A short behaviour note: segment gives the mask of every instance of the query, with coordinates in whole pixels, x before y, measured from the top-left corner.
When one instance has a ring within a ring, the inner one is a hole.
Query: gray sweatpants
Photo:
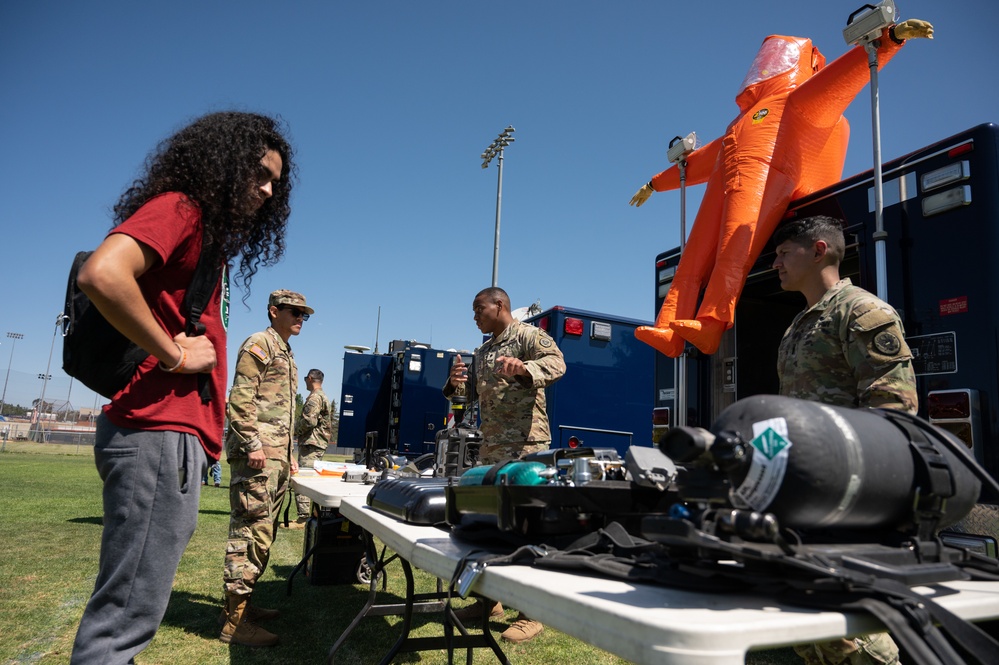
[[[97,422],[95,460],[98,472],[103,482],[103,528],[98,573],[94,591],[87,605],[76,636],[70,663],[77,665],[133,663],[133,657],[147,646],[154,636],[166,611],[174,578],[181,556],[196,528],[202,477],[208,460],[197,436],[181,432],[119,429],[102,415]]]

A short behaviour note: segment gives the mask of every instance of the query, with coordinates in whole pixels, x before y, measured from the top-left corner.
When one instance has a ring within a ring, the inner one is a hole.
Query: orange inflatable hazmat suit
[[[842,112],[869,81],[869,64],[864,47],[858,45],[828,65],[809,39],[775,35],[766,37],[735,100],[741,112],[722,136],[687,155],[687,184],[708,183],[673,281],[654,325],[637,328],[635,336],[668,356],[679,357],[686,339],[705,354],[716,352],[723,332],[734,324],[735,307],[749,271],[792,200],[837,182],[841,177],[850,129]],[[909,20],[884,30],[877,51],[879,69],[895,55],[907,37],[932,37],[932,26],[924,21]],[[679,171],[676,164],[657,175],[633,197],[630,204],[640,206],[654,192],[679,188]],[[699,310],[696,303],[702,287],[706,289]]]

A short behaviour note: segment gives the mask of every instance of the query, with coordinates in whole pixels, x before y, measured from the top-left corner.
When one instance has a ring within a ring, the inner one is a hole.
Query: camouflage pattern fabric
[[[298,373],[291,348],[271,327],[249,337],[241,346],[237,359],[235,374],[228,402],[228,418],[230,424],[226,440],[226,453],[228,461],[245,458],[249,452],[263,450],[268,458],[290,463],[292,448],[292,429]]]
[[[314,313],[313,308],[307,306],[305,298],[302,294],[284,289],[274,291],[269,295],[268,306],[276,306],[287,305],[299,308],[310,315]]]
[[[223,578],[226,595],[250,595],[257,581],[266,569],[275,535],[281,506],[288,486],[290,471],[290,462],[268,459],[263,469],[252,469],[244,458],[231,461],[230,505],[231,511],[229,538],[227,542]]]
[[[794,651],[802,658],[807,665],[899,665],[899,652],[896,645],[886,632],[849,639],[842,639],[816,644],[793,647]]]
[[[470,379],[473,384],[470,399],[478,399],[484,444],[523,442],[547,445],[551,439],[544,388],[560,379],[566,371],[563,355],[549,335],[539,328],[514,320],[501,334],[486,342],[475,351]],[[496,358],[502,356],[517,358],[523,361],[530,376],[501,376],[494,371]],[[449,396],[454,390],[449,383],[444,386],[444,395]]]
[[[299,445],[309,445],[325,451],[332,437],[331,405],[328,398],[320,388],[311,392],[306,399],[300,416],[295,425],[295,434]]]
[[[904,338],[904,328],[895,310],[875,296],[844,278],[830,288],[820,301],[797,316],[786,331],[779,347],[777,366],[781,395],[847,407],[894,408],[915,414],[918,404],[911,352]]]
[[[912,354],[904,339],[904,329],[896,311],[874,295],[859,287],[853,286],[849,279],[842,279],[827,291],[820,301],[797,316],[786,331],[779,347],[777,366],[781,395],[852,408],[894,408],[915,414],[918,406],[914,371],[911,364]],[[864,665],[875,664],[898,665],[898,647],[886,632],[849,639],[841,639],[815,644],[794,646],[794,651],[809,665]]]
[[[313,468],[316,461],[321,460],[324,455],[326,446],[320,447],[307,444],[299,444],[298,458],[299,468]],[[296,493],[296,499],[297,515],[300,520],[307,518],[311,515],[311,500],[309,497]]]

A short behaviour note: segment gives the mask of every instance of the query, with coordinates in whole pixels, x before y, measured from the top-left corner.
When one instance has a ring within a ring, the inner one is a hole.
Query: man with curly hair
[[[150,354],[98,418],[94,460],[103,483],[103,531],[97,580],[76,635],[70,663],[129,663],[153,638],[165,613],[179,560],[196,527],[202,476],[207,465],[220,458],[227,378],[226,343],[229,292],[227,271],[229,262],[240,256],[237,278],[247,289],[258,267],[273,264],[282,257],[294,168],[292,149],[274,118],[236,111],[205,115],[162,142],[147,159],[144,172],[124,193],[114,208],[115,226],[79,272],[78,283],[104,317],[125,336]],[[203,252],[222,272],[203,314],[204,335],[187,336],[184,297]],[[211,400],[203,399],[198,388],[197,374],[209,375]]]

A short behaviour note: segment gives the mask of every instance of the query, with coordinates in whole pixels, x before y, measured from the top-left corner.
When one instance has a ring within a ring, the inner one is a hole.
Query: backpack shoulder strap
[[[188,336],[199,336],[205,333],[206,327],[200,320],[203,313],[211,299],[222,272],[221,262],[208,250],[202,234],[202,246],[197,265],[190,285],[185,294],[182,306],[187,316],[186,332]],[[210,403],[212,396],[210,374],[201,373],[197,375],[199,394],[203,404]]]
[[[206,327],[199,321],[210,301],[220,277],[222,268],[221,263],[207,251],[207,247],[203,243],[201,253],[191,283],[185,294],[183,302],[183,309],[187,315],[187,335],[196,336],[204,334]]]

